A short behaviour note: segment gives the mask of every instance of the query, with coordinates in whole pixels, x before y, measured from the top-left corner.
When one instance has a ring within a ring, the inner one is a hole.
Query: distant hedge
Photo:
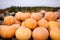
[[[7,11],[12,12],[16,12],[20,11],[25,12],[38,12],[42,10],[51,11],[58,11],[56,10],[60,9],[60,7],[41,7],[43,6],[39,7],[20,7],[12,6],[8,8],[6,8]]]

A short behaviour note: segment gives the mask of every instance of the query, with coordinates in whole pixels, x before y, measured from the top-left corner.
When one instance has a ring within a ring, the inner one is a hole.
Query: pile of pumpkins
[[[28,13],[30,12],[26,13],[18,12],[14,15],[16,16],[6,16],[4,19],[4,21],[2,25],[0,25],[0,36],[3,38],[13,38],[15,36],[17,40],[29,40],[31,37],[35,40],[44,40],[48,39],[49,36],[52,40],[60,40],[60,12],[46,12],[44,13],[40,12],[36,13],[32,12],[34,13]]]

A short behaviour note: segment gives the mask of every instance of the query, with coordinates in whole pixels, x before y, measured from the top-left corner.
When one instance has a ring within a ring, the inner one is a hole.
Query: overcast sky
[[[56,7],[60,7],[60,0],[0,0],[0,9],[6,8],[12,6],[23,6],[21,7],[26,6],[47,6]]]

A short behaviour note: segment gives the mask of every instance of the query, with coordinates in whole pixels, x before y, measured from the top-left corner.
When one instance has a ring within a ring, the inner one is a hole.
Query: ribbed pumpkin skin
[[[55,21],[57,19],[58,15],[56,13],[52,12],[46,12],[44,18],[48,21]]]
[[[11,25],[15,23],[14,17],[12,16],[6,16],[4,19],[4,24],[9,25]]]

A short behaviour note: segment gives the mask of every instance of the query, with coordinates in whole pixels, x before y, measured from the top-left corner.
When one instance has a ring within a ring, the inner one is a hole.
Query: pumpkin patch
[[[16,12],[15,16],[10,16],[12,15],[8,16],[5,16],[3,22],[3,24],[0,24],[0,37],[8,40],[9,39],[16,38],[16,40],[51,40],[49,39],[56,40],[60,40],[60,21],[59,14],[56,14],[59,12],[48,12],[43,10],[40,12],[30,12],[32,13],[28,12]]]

